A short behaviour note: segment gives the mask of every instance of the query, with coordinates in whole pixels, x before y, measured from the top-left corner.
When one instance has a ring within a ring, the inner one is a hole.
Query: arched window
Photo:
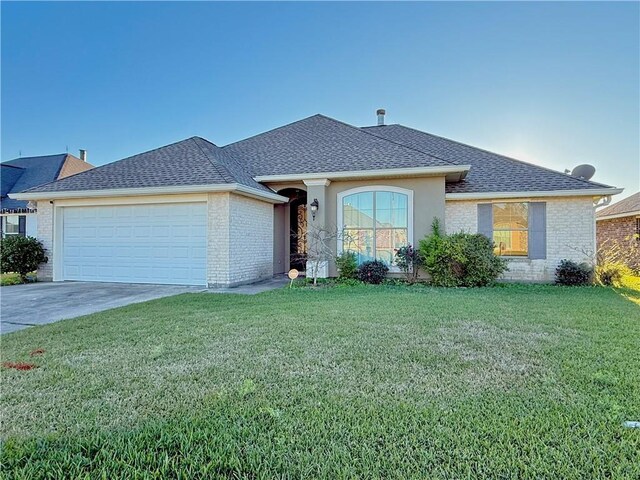
[[[395,250],[412,242],[413,208],[413,192],[402,188],[382,186],[362,187],[341,192],[338,196],[338,223],[342,228],[342,236],[338,251],[351,251],[357,254],[358,263],[376,259],[381,260],[393,268]]]

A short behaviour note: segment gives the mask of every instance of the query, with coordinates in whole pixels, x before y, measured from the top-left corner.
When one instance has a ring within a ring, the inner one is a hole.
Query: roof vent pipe
[[[378,109],[376,113],[377,115],[377,122],[378,126],[382,126],[385,124],[384,121],[386,119],[384,119],[386,111],[383,109]]]
[[[85,162],[87,161],[87,151],[84,149],[80,149],[79,151],[80,159]]]

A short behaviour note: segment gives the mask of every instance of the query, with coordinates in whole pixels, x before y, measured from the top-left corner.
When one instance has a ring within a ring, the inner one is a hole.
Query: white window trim
[[[337,193],[337,223],[341,233],[345,228],[343,214],[343,201],[344,197],[355,194],[369,192],[380,192],[378,191],[397,193],[407,195],[408,210],[407,229],[407,237],[411,245],[415,246],[413,235],[414,216],[413,201],[413,190],[405,189],[400,187],[379,185],[373,185],[369,186],[357,187]],[[343,240],[341,234],[337,241],[337,252],[339,256],[343,251]],[[402,272],[399,268],[394,266],[390,266],[389,272],[394,273]]]

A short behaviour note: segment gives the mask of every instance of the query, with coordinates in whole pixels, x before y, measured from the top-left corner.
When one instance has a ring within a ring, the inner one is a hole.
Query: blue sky
[[[640,189],[640,8],[638,3],[216,3],[2,3],[2,160],[23,156],[88,150],[90,163],[99,165],[198,134],[221,146],[319,112],[356,125],[374,125],[376,108],[387,108],[387,123],[399,123],[560,170],[589,162],[597,167],[595,180],[627,188],[622,197]]]

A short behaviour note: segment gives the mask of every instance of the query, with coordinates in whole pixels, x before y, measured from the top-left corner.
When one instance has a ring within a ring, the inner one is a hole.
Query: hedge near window
[[[442,234],[438,219],[434,219],[432,226],[433,233],[420,241],[420,253],[423,259],[424,267],[431,278],[431,283],[436,286],[451,287],[479,287],[493,284],[502,273],[507,270],[506,261],[495,255],[493,242],[483,234],[458,233],[450,235]]]

